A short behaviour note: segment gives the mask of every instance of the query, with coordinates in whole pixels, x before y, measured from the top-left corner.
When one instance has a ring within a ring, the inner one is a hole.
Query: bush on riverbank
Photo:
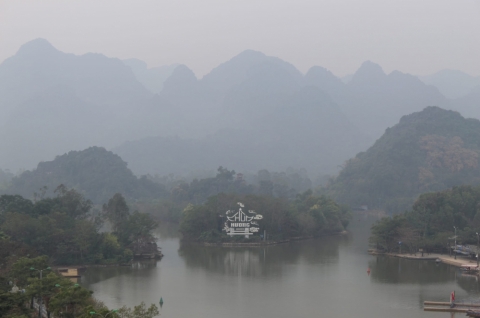
[[[269,240],[283,240],[298,237],[317,236],[337,233],[345,230],[349,222],[351,215],[348,207],[340,205],[327,197],[313,195],[310,190],[300,195],[292,202],[282,199],[268,196],[248,195],[243,196],[231,194],[220,194],[210,197],[204,205],[189,205],[183,211],[180,226],[180,231],[186,240],[214,243],[225,242],[252,242],[260,240],[260,235],[266,231]],[[251,209],[264,217],[259,223],[259,232],[247,239],[242,236],[229,237],[223,230],[226,210],[234,210],[238,208],[237,202],[242,202],[247,209]]]

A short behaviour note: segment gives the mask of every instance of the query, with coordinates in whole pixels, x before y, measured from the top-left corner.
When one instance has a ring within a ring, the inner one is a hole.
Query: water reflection
[[[478,294],[480,290],[480,286],[479,277],[476,275],[469,274],[463,273],[459,270],[457,268],[456,274],[456,278],[458,286],[468,293],[474,294]],[[478,298],[474,301],[478,302]]]
[[[84,275],[80,278],[80,282],[86,286],[87,286],[116,277],[124,275],[148,276],[152,269],[156,269],[158,260],[143,260],[141,261],[136,261],[131,264],[131,266],[120,266],[98,267],[92,267],[87,269]]]
[[[377,256],[368,263],[371,270],[371,276],[373,281],[391,284],[410,284],[443,283],[455,280],[456,271],[454,267],[448,266],[444,264],[438,264],[433,261],[410,260],[393,257]]]
[[[182,243],[178,252],[180,256],[184,259],[187,266],[191,268],[201,268],[211,272],[220,273],[226,275],[238,275],[255,277],[262,276],[276,276],[281,275],[284,271],[289,269],[288,265],[298,264],[304,262],[308,264],[334,264],[338,263],[339,255],[339,246],[348,242],[349,238],[344,236],[339,236],[281,244],[272,246],[258,247],[233,247],[205,246],[194,244]]]
[[[330,237],[265,247],[210,247],[181,243],[175,227],[163,224],[157,236],[165,256],[160,262],[149,261],[138,263],[133,267],[90,268],[82,283],[96,292],[93,294],[112,308],[136,305],[142,301],[157,304],[161,296],[166,302],[161,311],[162,317],[239,318],[254,316],[269,318],[288,317],[309,318],[314,316],[331,317],[353,316],[368,317],[417,318],[448,317],[448,313],[433,314],[423,311],[423,300],[448,301],[449,292],[456,290],[458,300],[477,301],[479,287],[477,278],[463,275],[454,267],[429,261],[417,261],[385,257],[375,257],[367,254],[369,229],[375,219],[357,214],[351,224],[349,236]],[[369,277],[366,271],[370,266],[371,272]]]

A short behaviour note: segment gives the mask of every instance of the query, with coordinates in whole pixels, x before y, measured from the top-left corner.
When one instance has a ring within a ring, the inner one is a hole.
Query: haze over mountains
[[[22,45],[17,54],[0,64],[0,106],[4,115],[0,121],[0,168],[13,170],[34,168],[39,161],[46,161],[72,150],[82,150],[91,146],[103,146],[119,154],[136,174],[179,174],[203,170],[214,170],[221,165],[240,171],[257,171],[261,169],[283,170],[288,167],[303,168],[314,174],[333,174],[343,162],[369,146],[403,116],[432,105],[462,111],[467,115],[479,118],[480,89],[475,90],[474,78],[449,91],[448,81],[450,73],[423,79],[396,71],[386,75],[380,66],[367,60],[346,84],[321,66],[314,66],[304,75],[289,63],[256,51],[247,50],[220,65],[200,80],[185,64],[150,69],[140,60],[123,61],[98,54],[73,55],[60,52],[41,38]]]
[[[438,88],[441,93],[448,98],[454,99],[464,97],[472,92],[472,90],[478,89],[480,86],[480,76],[475,77],[460,71],[456,70],[445,69],[428,76],[421,76],[420,79],[427,84],[432,85]]]

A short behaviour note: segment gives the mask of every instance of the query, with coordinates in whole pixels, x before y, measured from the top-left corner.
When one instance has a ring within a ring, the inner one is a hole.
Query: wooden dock
[[[450,302],[424,301],[424,311],[441,312],[464,313],[471,311],[479,310],[480,306],[480,303],[460,303],[462,302],[455,303],[455,307],[451,308],[450,307]]]
[[[424,301],[424,307],[425,305],[436,306],[450,306],[450,303],[448,302],[444,302],[428,301]],[[460,303],[455,303],[455,306],[458,307],[480,307],[480,303],[464,303],[458,302]]]
[[[58,268],[57,270],[62,276],[70,278],[78,278],[82,276],[79,273],[79,269],[77,268]]]
[[[83,267],[76,267],[74,268],[70,267],[67,267],[63,268],[56,268],[56,271],[61,275],[71,280],[72,282],[77,283],[79,278],[81,277],[81,272],[82,272],[86,269]]]
[[[466,313],[472,309],[466,308],[455,308],[457,307],[452,308],[446,307],[448,308],[436,307],[424,307],[424,311],[440,312],[444,312],[461,313]]]

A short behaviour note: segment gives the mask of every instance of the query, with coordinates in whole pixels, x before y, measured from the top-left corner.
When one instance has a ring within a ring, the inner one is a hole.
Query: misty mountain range
[[[193,171],[213,170],[221,165],[241,171],[257,171],[261,169],[283,170],[288,167],[305,168],[311,173],[333,174],[343,162],[368,147],[403,116],[432,105],[459,111],[465,116],[479,118],[480,89],[477,78],[462,73],[446,71],[420,78],[396,71],[386,75],[379,65],[366,61],[349,80],[339,78],[321,66],[314,66],[304,75],[290,63],[248,49],[217,67],[199,80],[186,65],[173,65],[149,69],[144,62],[133,59],[123,61],[91,53],[79,56],[60,52],[42,38],[24,44],[15,55],[0,64],[0,106],[4,115],[0,120],[0,168],[13,170],[34,168],[39,161],[46,161],[72,150],[82,150],[91,146],[103,146],[119,154],[136,174],[180,174]]]

